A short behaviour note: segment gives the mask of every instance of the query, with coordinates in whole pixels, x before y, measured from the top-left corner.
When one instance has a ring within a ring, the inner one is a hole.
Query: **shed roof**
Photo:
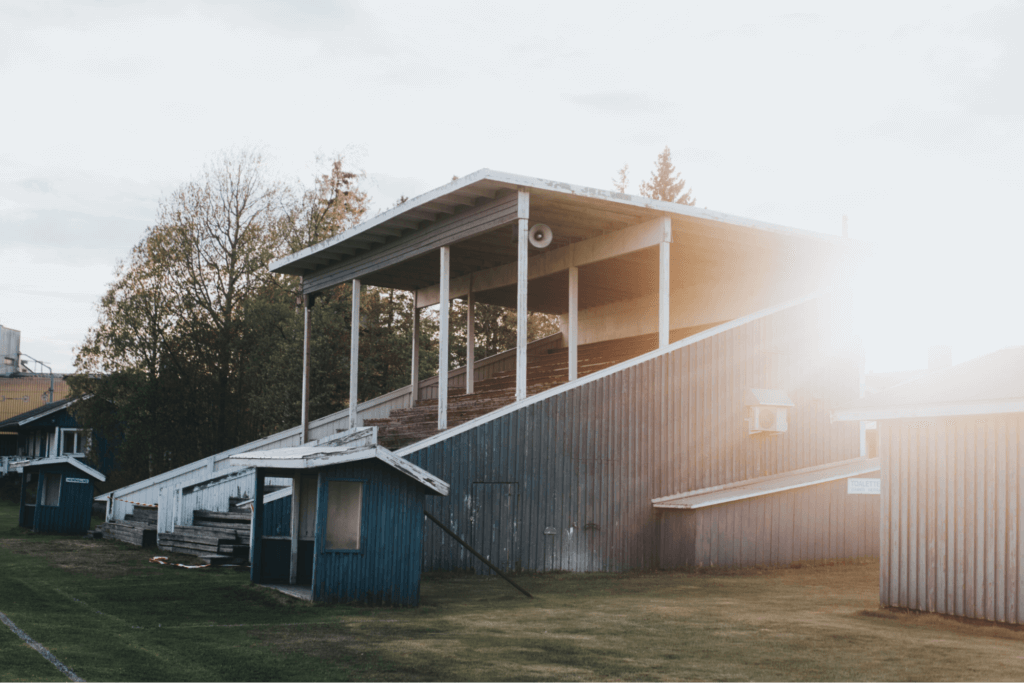
[[[359,444],[355,446],[327,446],[311,445],[262,451],[257,451],[231,456],[231,463],[239,466],[278,469],[313,469],[370,459],[377,459],[422,484],[435,493],[441,495],[448,495],[449,484],[425,470],[402,458],[396,456],[385,447]]]
[[[67,398],[50,403],[14,416],[0,423],[0,430],[13,428],[25,425],[64,409],[78,400],[78,396],[73,398]]]
[[[554,231],[554,241],[543,253],[531,247],[531,254],[551,253],[585,240],[606,236],[668,216],[675,241],[687,240],[687,248],[673,251],[673,288],[703,282],[725,268],[762,270],[783,267],[825,271],[836,266],[837,247],[843,255],[864,248],[851,240],[658,200],[491,170],[485,168],[406,202],[343,233],[271,263],[271,271],[304,277],[303,289],[309,294],[357,277],[365,284],[415,291],[435,285],[439,281],[437,247],[451,246],[451,279],[463,277],[517,262],[517,189],[529,190],[529,221],[548,224]],[[658,285],[644,273],[657,273],[657,250],[644,248],[581,270],[580,307],[646,294]],[[531,289],[529,310],[562,314],[566,296],[564,278],[549,274],[536,277],[544,286]],[[508,306],[515,302],[515,287],[487,287],[474,280],[478,301]],[[799,259],[802,249],[808,260]]]
[[[944,369],[934,371],[920,378],[905,382],[868,397],[854,401],[832,411],[832,419],[836,421],[850,421],[1008,413],[1024,411],[1024,345],[1005,349]]]
[[[68,464],[78,469],[87,475],[101,482],[105,482],[105,476],[76,458],[68,456],[58,456],[60,457],[43,458],[17,462],[11,464],[11,467],[22,473],[25,469],[37,467],[50,466],[62,464]]]
[[[879,459],[856,458],[854,459],[810,467],[774,475],[744,480],[660,498],[653,499],[652,504],[657,508],[674,509],[695,509],[782,492],[783,491],[811,486],[879,471]]]

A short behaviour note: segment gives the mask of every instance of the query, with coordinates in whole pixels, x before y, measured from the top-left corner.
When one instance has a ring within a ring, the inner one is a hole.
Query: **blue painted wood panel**
[[[263,536],[268,537],[280,536],[283,537],[290,537],[291,496],[285,496],[264,505],[264,527]]]
[[[320,469],[312,591],[314,601],[345,602],[377,605],[418,606],[422,548],[425,487],[379,461],[370,460]],[[356,551],[334,551],[326,549],[325,533],[328,487],[332,479],[363,481],[360,549]]]
[[[653,498],[859,456],[859,434],[855,423],[829,423],[829,409],[858,397],[859,358],[841,348],[849,329],[829,299],[816,299],[757,319],[522,407],[410,454],[407,459],[451,484],[449,497],[428,499],[428,510],[466,539],[485,539],[477,550],[486,556],[503,557],[503,536],[483,533],[477,527],[490,524],[502,512],[486,508],[505,504],[479,484],[516,483],[517,497],[510,532],[514,537],[511,567],[525,571],[616,571],[656,569],[660,538]],[[789,431],[783,435],[749,435],[744,392],[754,387],[786,390],[796,405],[788,411]],[[486,571],[481,563],[431,524],[425,524],[423,569]]]
[[[59,464],[32,468],[36,489],[36,504],[32,513],[31,528],[41,533],[84,534],[90,527],[92,506],[93,486],[91,479],[80,470],[67,464]],[[60,491],[57,505],[41,505],[44,475],[60,477]],[[22,507],[22,515],[23,525],[28,526],[26,503],[23,484]],[[79,480],[87,480],[88,483],[68,482],[68,478]]]

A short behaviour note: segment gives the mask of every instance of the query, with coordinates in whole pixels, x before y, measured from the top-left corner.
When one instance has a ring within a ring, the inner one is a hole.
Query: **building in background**
[[[881,476],[880,601],[882,605],[1015,624],[1024,622],[1024,437],[1024,346],[1003,350],[932,373],[833,410],[833,419],[838,422],[877,421]]]
[[[71,393],[63,374],[33,372],[28,363],[29,358],[20,351],[20,331],[0,325],[0,423],[4,423],[15,417],[64,399]],[[0,457],[17,455],[17,436],[15,432],[0,427]],[[45,365],[36,361],[40,369]]]

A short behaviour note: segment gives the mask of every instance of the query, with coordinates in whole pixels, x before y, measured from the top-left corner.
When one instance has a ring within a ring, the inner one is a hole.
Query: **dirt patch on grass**
[[[960,636],[983,637],[1017,641],[1024,643],[1024,625],[997,623],[981,620],[942,614],[920,612],[899,608],[881,608],[873,610],[860,610],[856,616],[863,617],[890,620],[906,626],[924,627]]]
[[[46,558],[51,565],[70,572],[117,577],[137,573],[150,564],[149,558],[156,555],[168,556],[173,563],[196,564],[196,557],[174,553],[168,554],[156,548],[143,549],[118,542],[90,539],[51,537],[44,540],[33,538],[0,538],[0,550],[12,553]]]

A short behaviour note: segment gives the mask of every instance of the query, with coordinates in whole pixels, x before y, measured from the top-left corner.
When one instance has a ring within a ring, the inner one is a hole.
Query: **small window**
[[[63,433],[63,453],[69,455],[84,455],[87,450],[87,433],[83,430],[65,430]]]
[[[360,550],[362,496],[363,486],[362,482],[346,481],[328,481],[328,491],[326,529],[326,550]]]
[[[62,478],[60,474],[48,473],[42,474],[42,498],[39,504],[43,506],[55,506],[59,505],[59,501]]]

